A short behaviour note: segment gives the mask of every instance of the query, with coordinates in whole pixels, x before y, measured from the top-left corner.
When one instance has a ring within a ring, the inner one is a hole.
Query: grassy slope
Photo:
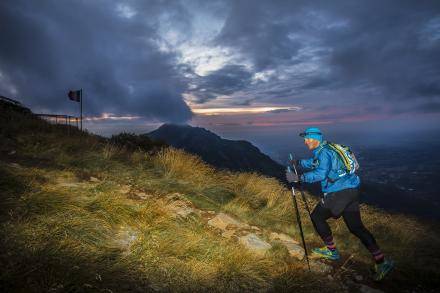
[[[167,195],[178,192],[202,209],[224,211],[252,224],[293,235],[299,240],[291,204],[290,192],[275,180],[254,174],[218,172],[195,157],[177,150],[168,149],[154,155],[138,151],[131,152],[109,145],[98,137],[72,130],[68,137],[65,127],[50,125],[31,116],[10,111],[1,113],[0,124],[0,182],[1,286],[16,291],[44,291],[51,290],[94,291],[107,289],[114,291],[177,290],[181,291],[208,290],[226,291],[263,290],[292,290],[308,292],[340,291],[340,282],[305,272],[303,263],[290,259],[282,248],[275,246],[268,257],[262,259],[242,249],[238,244],[224,239],[206,227],[201,219],[195,216],[185,220],[175,220],[166,209]],[[392,289],[421,286],[426,289],[438,287],[440,277],[437,268],[440,262],[435,252],[440,243],[438,226],[421,222],[403,215],[392,215],[364,206],[363,210],[365,223],[374,233],[385,251],[397,261],[397,270],[381,287]],[[342,268],[335,272],[339,277],[356,273],[367,274],[371,259],[358,240],[350,235],[340,219],[332,224],[337,242],[346,257],[353,256]],[[136,200],[124,190],[124,185],[154,196],[146,200]],[[320,241],[314,234],[310,221],[304,219],[308,243],[319,245]],[[127,235],[135,235],[133,242],[127,244]],[[90,176],[101,179],[97,182],[89,181]]]

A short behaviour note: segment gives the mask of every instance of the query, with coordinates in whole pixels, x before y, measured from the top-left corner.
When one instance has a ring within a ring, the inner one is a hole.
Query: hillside
[[[271,177],[275,177],[279,179],[284,179],[284,167],[274,161],[249,142],[244,140],[238,141],[224,139],[217,135],[203,128],[186,125],[164,124],[146,135],[152,139],[161,140],[174,147],[199,156],[206,162],[218,168],[242,172],[256,172]]]
[[[383,283],[375,284],[369,280],[370,256],[360,243],[349,234],[342,220],[331,222],[337,243],[344,255],[341,261],[331,265],[314,261],[310,273],[295,239],[299,239],[289,191],[275,179],[252,173],[237,173],[213,168],[198,157],[172,148],[164,148],[151,152],[132,150],[114,145],[106,139],[73,129],[68,132],[65,126],[48,124],[32,115],[0,104],[0,289],[4,292],[77,292],[224,291],[365,292],[372,287],[387,292],[435,292],[440,285],[439,258],[436,250],[440,243],[439,224],[423,222],[400,214],[393,215],[362,205],[365,223],[375,234],[384,251],[397,261],[397,269]],[[321,244],[301,204],[306,240],[310,248]]]

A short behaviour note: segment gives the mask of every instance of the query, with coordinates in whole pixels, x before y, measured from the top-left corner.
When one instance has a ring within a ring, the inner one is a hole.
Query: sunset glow
[[[237,114],[248,114],[267,113],[281,111],[298,111],[302,108],[298,107],[241,107],[239,108],[206,108],[192,109],[193,112],[197,114],[204,115]]]

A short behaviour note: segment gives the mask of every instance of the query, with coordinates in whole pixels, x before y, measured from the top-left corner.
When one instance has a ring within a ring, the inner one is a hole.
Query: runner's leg
[[[351,233],[358,237],[365,247],[369,250],[373,257],[376,263],[380,263],[384,261],[384,256],[376,242],[375,238],[370,232],[364,225],[361,218],[358,201],[353,201],[344,211],[342,215],[345,223]]]
[[[327,222],[328,219],[332,217],[332,215],[331,210],[325,208],[319,203],[312,212],[311,217],[314,227],[317,232],[330,250],[332,250],[336,249],[336,247],[333,241],[332,233],[330,228]]]

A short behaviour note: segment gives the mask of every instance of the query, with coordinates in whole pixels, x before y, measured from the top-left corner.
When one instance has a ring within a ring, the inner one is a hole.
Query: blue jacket
[[[327,146],[325,141],[320,146],[313,150],[313,158],[298,161],[303,168],[311,170],[302,174],[300,180],[307,183],[311,183],[320,181],[322,190],[325,196],[330,193],[350,188],[357,188],[360,184],[360,178],[355,174],[346,173],[344,165],[338,154]]]

